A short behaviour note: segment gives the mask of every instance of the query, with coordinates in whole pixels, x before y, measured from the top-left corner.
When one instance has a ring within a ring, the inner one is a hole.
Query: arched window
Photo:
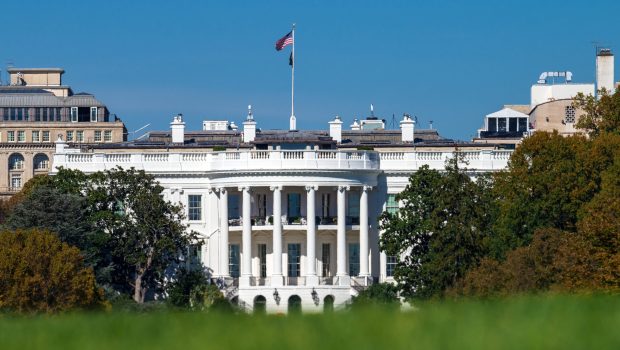
[[[254,298],[253,306],[253,310],[254,314],[265,314],[266,310],[266,299],[263,295],[259,295]]]
[[[49,159],[47,155],[41,153],[37,154],[36,154],[33,161],[34,165],[34,170],[47,170],[49,167]]]
[[[13,153],[9,158],[9,170],[22,170],[24,167],[24,158],[21,154],[17,153]]]
[[[288,300],[288,313],[291,314],[297,314],[301,313],[302,310],[301,299],[298,295],[292,295]]]
[[[333,311],[334,307],[334,300],[335,300],[334,296],[330,295],[327,295],[324,299],[324,312],[329,312]]]

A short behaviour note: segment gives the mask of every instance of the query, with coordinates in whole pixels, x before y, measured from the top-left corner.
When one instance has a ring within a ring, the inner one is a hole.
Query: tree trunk
[[[134,284],[134,294],[133,298],[135,302],[142,304],[144,301],[144,297],[145,293],[143,291],[142,280],[143,274],[138,274],[137,272]]]

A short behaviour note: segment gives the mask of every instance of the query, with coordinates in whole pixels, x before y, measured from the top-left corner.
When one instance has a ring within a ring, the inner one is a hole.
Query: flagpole
[[[293,41],[292,46],[292,69],[291,92],[291,109],[290,126],[290,130],[296,130],[296,120],[294,112],[294,83],[295,61],[295,23],[293,23],[292,28],[292,37]]]

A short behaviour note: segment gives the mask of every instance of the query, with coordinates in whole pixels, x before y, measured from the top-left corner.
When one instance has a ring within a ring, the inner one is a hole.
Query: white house
[[[88,151],[68,147],[62,140],[57,141],[54,165],[90,173],[119,166],[141,169],[155,176],[164,188],[166,197],[185,206],[189,226],[205,239],[196,255],[220,285],[225,295],[249,310],[260,307],[272,312],[286,312],[290,306],[312,312],[345,305],[358,292],[373,283],[391,281],[396,259],[379,252],[378,218],[381,212],[399,208],[394,196],[404,189],[411,174],[424,165],[440,170],[456,150],[463,152],[472,173],[494,171],[505,168],[511,151],[500,150],[491,144],[460,143],[441,138],[435,130],[415,130],[411,118],[404,117],[400,130],[371,129],[343,130],[340,117],[330,122],[329,131],[259,130],[250,112],[241,130],[206,130],[186,132],[180,115],[171,124],[172,132],[153,132],[148,140],[100,146]]]

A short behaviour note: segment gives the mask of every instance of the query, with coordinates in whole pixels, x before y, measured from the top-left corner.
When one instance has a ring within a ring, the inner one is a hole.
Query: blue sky
[[[299,129],[326,129],[328,121],[339,114],[348,126],[355,117],[368,116],[370,103],[375,105],[376,114],[390,121],[395,113],[397,121],[406,112],[417,116],[421,127],[427,128],[430,119],[443,136],[469,140],[482,123],[483,116],[497,110],[504,104],[529,103],[529,89],[542,71],[571,70],[577,83],[594,81],[594,40],[618,50],[620,27],[617,22],[620,5],[619,1],[368,1],[70,1],[23,1],[3,2],[0,62],[3,72],[8,60],[20,67],[63,67],[66,71],[64,78],[75,90],[92,92],[126,122],[129,132],[151,122],[150,130],[168,129],[173,114],[183,112],[189,129],[200,129],[202,119],[228,119],[239,123],[245,118],[247,105],[252,103],[258,127],[287,129],[290,112],[290,70],[287,52],[275,52],[274,42],[289,31],[291,23],[296,22],[296,113]]]

